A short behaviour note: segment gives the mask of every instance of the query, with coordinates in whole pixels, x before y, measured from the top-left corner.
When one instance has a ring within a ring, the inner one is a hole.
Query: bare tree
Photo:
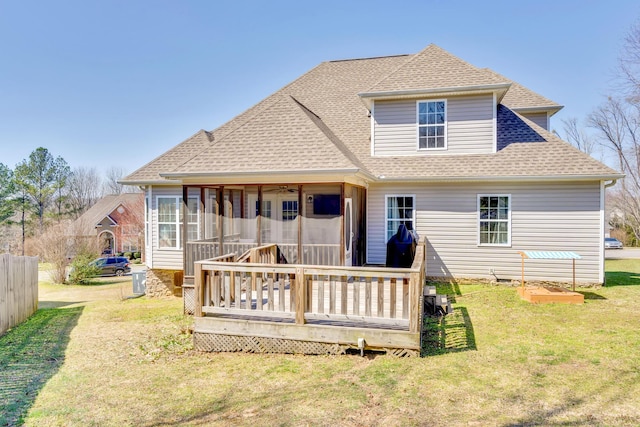
[[[141,192],[137,187],[133,186],[124,185],[119,182],[122,178],[126,176],[127,172],[122,167],[113,166],[106,170],[105,174],[104,189],[104,194],[119,194],[126,193]]]
[[[50,276],[53,283],[66,283],[66,273],[72,258],[78,255],[86,255],[90,258],[97,256],[98,250],[98,240],[96,236],[84,236],[82,233],[83,227],[72,221],[63,221],[56,224],[50,225],[47,229],[36,241],[38,255],[47,262],[51,264]]]
[[[612,152],[616,160],[618,169],[626,175],[616,192],[614,209],[619,212],[624,221],[624,225],[636,240],[640,240],[640,109],[640,105],[630,100],[625,101],[613,98],[609,98],[606,103],[597,108],[588,118],[589,125],[597,130],[602,146]]]
[[[619,59],[619,74],[621,78],[622,85],[631,102],[636,103],[640,102],[640,21],[638,21],[631,29],[625,38],[621,55]]]
[[[566,119],[562,119],[564,134],[565,132],[565,139],[577,148],[587,154],[592,155],[594,154],[596,144],[592,136],[586,133],[583,129],[578,127],[578,120],[574,116]]]
[[[94,204],[103,196],[102,187],[102,181],[95,168],[80,167],[73,170],[67,181],[67,194],[69,206],[73,216],[77,219],[81,215],[90,207]]]
[[[70,251],[72,246],[70,237],[66,232],[66,225],[63,221],[49,226],[45,232],[37,238],[38,252],[39,256],[47,262],[51,264],[50,277],[53,283],[65,283],[66,275],[66,269],[70,262]]]

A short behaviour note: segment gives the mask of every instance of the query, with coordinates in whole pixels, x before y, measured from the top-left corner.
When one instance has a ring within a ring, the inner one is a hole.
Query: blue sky
[[[560,130],[562,117],[585,118],[610,91],[615,66],[625,34],[640,17],[640,2],[624,0],[596,1],[402,1],[218,1],[172,1],[0,0],[0,161],[12,168],[41,145],[55,156],[61,156],[73,167],[95,167],[101,172],[114,165],[131,172],[203,128],[214,129],[321,62],[327,60],[416,53],[432,42],[478,67],[488,67],[565,106],[552,120],[553,128]]]

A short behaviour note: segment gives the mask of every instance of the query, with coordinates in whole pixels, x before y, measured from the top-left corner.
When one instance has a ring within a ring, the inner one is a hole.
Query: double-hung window
[[[158,223],[158,248],[178,249],[181,248],[181,229],[183,222],[181,211],[182,197],[157,196]],[[190,240],[198,240],[199,236],[199,197],[189,197],[187,207],[187,238]]]
[[[158,234],[158,248],[179,248],[180,241],[179,236],[181,222],[179,221],[180,217],[179,213],[180,209],[180,197],[169,197],[157,196]]]
[[[431,101],[417,101],[417,108],[418,138],[418,150],[443,150],[447,148],[446,127],[446,100],[435,100]]]
[[[478,207],[479,245],[496,245],[509,246],[511,243],[511,195],[478,195]]]
[[[398,227],[402,224],[404,224],[408,230],[413,231],[415,228],[415,196],[411,195],[386,195],[385,212],[386,212],[385,229],[386,242],[398,231]]]

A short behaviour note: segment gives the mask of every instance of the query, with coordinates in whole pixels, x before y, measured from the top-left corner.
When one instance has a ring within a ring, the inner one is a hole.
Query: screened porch
[[[176,244],[174,239],[181,239],[184,250],[184,273],[185,283],[193,283],[194,262],[218,257],[224,254],[236,253],[239,258],[253,248],[270,244],[278,245],[278,263],[335,266],[356,266],[364,264],[364,247],[365,189],[343,183],[327,184],[298,184],[219,186],[184,186],[181,232],[159,222],[160,241],[168,237],[168,245]]]

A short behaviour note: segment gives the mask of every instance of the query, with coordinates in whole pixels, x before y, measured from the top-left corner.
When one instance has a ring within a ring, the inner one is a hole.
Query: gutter
[[[616,184],[618,179],[612,179],[612,181],[608,183],[607,182],[604,186],[605,189],[613,186]]]
[[[418,96],[426,94],[454,93],[457,92],[480,91],[493,91],[503,89],[508,89],[511,85],[511,83],[500,83],[498,84],[493,84],[457,87],[449,87],[425,89],[414,89],[398,91],[365,92],[358,93],[358,96],[362,98],[383,98],[405,96]]]
[[[549,182],[566,181],[598,181],[608,179],[613,181],[604,187],[614,185],[617,180],[624,177],[624,175],[573,175],[539,176],[485,176],[463,177],[458,176],[442,177],[408,178],[410,177],[396,177],[388,178],[382,175],[377,177],[377,182],[389,182],[393,183],[402,182],[485,182],[489,181],[502,182],[507,182],[511,181],[524,182],[545,181]]]
[[[545,112],[550,113],[549,116],[553,115],[565,107],[560,105],[555,106],[551,106],[545,107],[546,106],[534,107],[510,107],[506,105],[509,109],[518,113],[541,113]]]
[[[178,180],[173,180],[165,179],[159,180],[148,180],[136,181],[120,180],[117,182],[123,185],[139,186],[158,185],[164,185],[179,184],[182,182]]]
[[[212,178],[248,176],[281,175],[297,175],[346,174],[361,175],[370,179],[375,179],[375,176],[358,168],[347,168],[343,169],[327,169],[305,170],[283,170],[257,171],[235,172],[198,172],[182,173],[178,172],[162,173],[158,174],[162,177],[178,179],[207,177]],[[160,181],[166,184],[168,181]]]

